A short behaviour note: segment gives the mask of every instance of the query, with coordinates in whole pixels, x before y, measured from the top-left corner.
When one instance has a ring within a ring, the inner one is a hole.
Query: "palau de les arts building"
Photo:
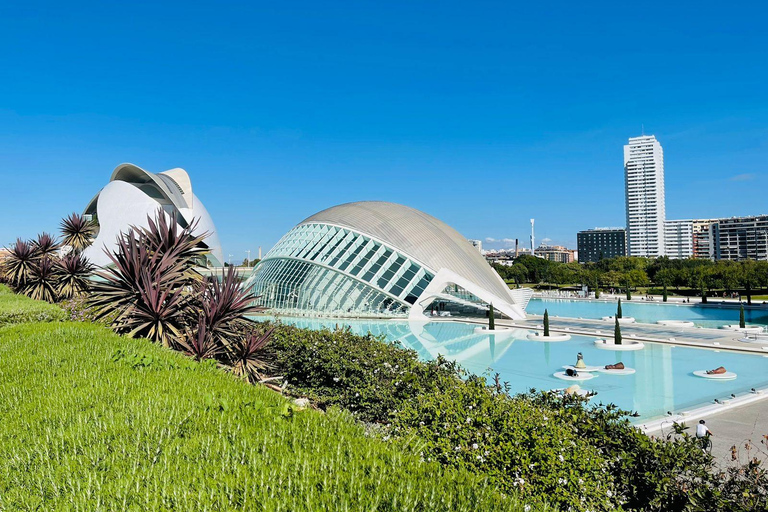
[[[344,204],[324,210],[304,220],[282,237],[254,269],[245,284],[257,296],[256,303],[265,306],[274,314],[303,316],[354,317],[396,317],[417,319],[434,314],[485,316],[491,303],[498,313],[513,319],[525,318],[524,312],[533,291],[526,288],[511,290],[471,243],[450,226],[431,216],[409,207],[387,202],[370,201]]]
[[[207,264],[220,267],[223,262],[222,250],[214,223],[203,204],[193,192],[190,177],[184,169],[177,168],[155,174],[146,171],[133,164],[126,163],[116,167],[112,174],[109,182],[90,202],[83,212],[86,218],[97,220],[98,232],[93,244],[83,254],[94,264],[104,266],[112,263],[104,251],[115,252],[117,245],[117,239],[120,233],[128,231],[132,227],[148,227],[148,217],[154,218],[160,208],[173,220],[181,226],[186,227],[196,220],[195,234],[207,233],[204,243],[208,249]]]

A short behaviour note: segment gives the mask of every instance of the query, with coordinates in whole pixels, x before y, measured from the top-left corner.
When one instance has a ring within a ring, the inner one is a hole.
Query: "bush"
[[[14,294],[6,285],[0,285],[0,326],[12,324],[31,322],[52,322],[65,320],[67,316],[65,312],[58,306],[39,301],[36,301],[22,295]]]
[[[425,374],[426,366],[418,361],[417,354],[398,345],[385,343],[377,337],[355,335],[349,329],[323,330],[315,331],[277,324],[272,336],[271,348],[275,375],[284,376],[289,385],[288,391],[296,395],[309,397],[321,407],[339,406],[354,412],[359,419],[368,422],[385,423],[389,421],[391,413],[397,409],[404,400],[417,394],[424,383],[420,382],[432,376]]]

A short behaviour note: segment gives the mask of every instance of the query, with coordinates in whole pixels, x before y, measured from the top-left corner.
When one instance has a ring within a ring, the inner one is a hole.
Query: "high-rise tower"
[[[627,228],[627,253],[631,256],[657,257],[665,254],[664,232],[665,226],[665,198],[663,152],[661,145],[653,135],[644,136],[630,138],[628,145],[624,145],[624,161]]]

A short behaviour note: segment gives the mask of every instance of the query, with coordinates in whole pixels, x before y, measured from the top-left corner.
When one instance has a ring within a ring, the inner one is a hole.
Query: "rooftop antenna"
[[[531,227],[530,243],[531,249],[531,255],[534,256],[535,254],[535,250],[534,245],[535,241],[534,230],[534,220],[536,219],[530,219]]]

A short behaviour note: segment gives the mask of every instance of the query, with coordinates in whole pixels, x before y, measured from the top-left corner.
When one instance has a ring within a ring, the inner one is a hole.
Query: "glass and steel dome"
[[[456,314],[484,314],[491,302],[500,313],[512,318],[522,318],[531,293],[528,289],[511,291],[475,248],[452,227],[416,209],[392,203],[371,201],[344,204],[324,210],[304,220],[282,237],[254,269],[246,284],[258,296],[257,303],[271,309],[273,313],[308,316],[347,316],[366,317],[389,316],[419,318],[427,311],[447,311]]]

